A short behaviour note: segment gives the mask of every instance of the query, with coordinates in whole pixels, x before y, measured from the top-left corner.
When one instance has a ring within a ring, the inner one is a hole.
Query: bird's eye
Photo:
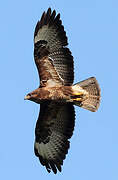
[[[31,96],[30,92],[28,95],[29,96]]]

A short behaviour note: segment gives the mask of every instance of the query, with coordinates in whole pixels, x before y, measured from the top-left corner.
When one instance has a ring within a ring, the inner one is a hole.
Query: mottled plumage
[[[79,106],[94,112],[98,109],[100,101],[100,89],[96,79],[93,77],[90,78],[73,85],[74,76],[73,57],[70,51],[67,47],[68,43],[66,33],[60,19],[60,14],[56,15],[56,11],[51,12],[51,8],[49,8],[46,14],[45,11],[42,16],[40,21],[37,23],[34,34],[34,57],[35,61],[38,71],[40,80],[40,84],[39,88],[28,94],[25,98],[40,104],[40,110],[38,119],[36,124],[35,135],[35,141],[34,148],[35,154],[39,159],[42,165],[45,166],[48,172],[52,171],[56,174],[58,169],[61,173],[61,167],[68,151],[70,144],[69,140],[73,133],[75,121],[75,116],[74,105]]]

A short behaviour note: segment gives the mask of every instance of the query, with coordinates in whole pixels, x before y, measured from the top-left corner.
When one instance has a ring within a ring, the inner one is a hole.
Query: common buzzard
[[[75,122],[75,116],[74,105],[87,109],[94,112],[98,109],[100,101],[100,89],[96,79],[93,77],[90,78],[73,85],[74,76],[73,57],[70,50],[67,46],[68,45],[66,33],[60,19],[60,14],[56,14],[55,10],[52,12],[50,7],[47,12],[42,14],[41,20],[37,23],[34,34],[34,57],[36,65],[38,70],[40,81],[40,85],[37,89],[30,93],[25,96],[25,99],[33,101],[40,104],[40,111],[35,131],[35,141],[34,148],[35,154],[39,159],[42,165],[45,166],[48,172],[52,171],[56,174],[58,169],[61,173],[61,167],[68,151],[70,144],[69,140],[73,133]]]

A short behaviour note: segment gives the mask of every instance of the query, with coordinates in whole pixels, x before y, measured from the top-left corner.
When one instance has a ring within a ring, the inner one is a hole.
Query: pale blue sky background
[[[16,180],[27,180],[39,179],[50,180],[57,179],[70,180],[74,179],[85,180],[118,180],[118,61],[118,0],[78,0],[72,1],[62,0],[58,1],[50,0],[45,1],[37,0],[22,0],[18,1],[14,0],[5,0],[0,2],[0,120],[0,179],[7,180],[7,179]],[[48,174],[43,166],[41,166],[33,151],[35,125],[39,110],[39,105],[32,102],[24,101],[24,95],[38,87],[38,77],[36,68],[33,59],[33,35],[35,26],[43,11],[50,7],[55,8],[57,12],[61,12],[61,18],[65,27],[65,29],[69,38],[69,47],[71,50],[74,57],[75,67],[75,82],[85,79],[91,76],[96,76],[101,88],[102,97],[100,109],[96,113],[92,113],[77,107],[76,110],[76,124],[74,134],[71,140],[71,147],[68,155],[64,163],[62,174],[58,173],[56,176],[52,174]]]

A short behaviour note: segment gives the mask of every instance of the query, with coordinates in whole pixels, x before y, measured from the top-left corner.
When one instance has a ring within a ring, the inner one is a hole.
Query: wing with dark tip
[[[61,167],[68,151],[70,144],[69,140],[71,137],[73,133],[75,121],[75,113],[74,108],[72,104],[63,104],[55,103],[49,102],[51,103],[45,103],[41,104],[40,109],[40,111],[35,131],[35,146],[34,144],[35,155],[40,158],[39,159],[42,165],[46,167],[47,171],[50,172],[51,170],[56,174],[58,169],[61,173]]]
[[[73,82],[74,77],[73,60],[73,56],[72,56],[70,51],[66,46],[68,45],[66,33],[62,24],[62,22],[60,19],[60,14],[56,15],[55,9],[52,13],[50,8],[49,8],[46,14],[45,11],[42,16],[40,21],[38,21],[38,22],[35,29],[34,38],[34,56],[36,65],[38,70],[41,83],[41,86],[46,86],[47,84],[46,83],[48,80],[55,81],[58,83],[66,85],[71,85]],[[48,65],[51,61],[51,66],[49,67]],[[53,77],[56,76],[56,79]],[[45,61],[44,65],[43,61]],[[45,84],[42,83],[45,82]]]

